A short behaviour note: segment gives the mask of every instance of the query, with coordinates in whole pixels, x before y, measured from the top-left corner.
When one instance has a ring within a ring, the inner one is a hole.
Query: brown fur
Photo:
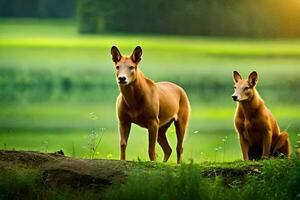
[[[177,138],[177,162],[181,162],[181,157],[183,150],[182,146],[185,133],[188,125],[190,112],[190,106],[188,98],[185,92],[181,87],[169,82],[161,82],[155,83],[143,75],[138,66],[141,59],[142,50],[138,45],[135,49],[131,56],[122,56],[118,49],[114,45],[111,50],[112,58],[115,64],[117,81],[119,84],[120,94],[117,100],[116,106],[119,123],[120,139],[121,159],[126,160],[126,149],[128,138],[130,132],[131,124],[134,123],[144,128],[148,128],[149,138],[148,152],[151,161],[156,161],[155,147],[157,140],[164,152],[164,161],[166,162],[170,157],[172,150],[166,138],[166,132],[173,121],[175,125]]]
[[[234,121],[236,130],[239,134],[240,142],[244,160],[250,160],[264,158],[275,157],[282,154],[289,157],[291,153],[291,147],[287,132],[281,132],[277,123],[271,112],[265,105],[263,99],[259,95],[255,87],[258,80],[258,76],[256,72],[253,72],[249,75],[248,80],[243,80],[241,76],[238,72],[234,71],[233,73],[233,77],[235,84],[235,92],[232,96],[233,100],[238,101]]]

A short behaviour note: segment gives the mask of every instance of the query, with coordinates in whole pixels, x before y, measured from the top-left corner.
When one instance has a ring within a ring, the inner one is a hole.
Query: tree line
[[[51,18],[76,18],[79,22],[78,30],[82,33],[101,33],[105,32],[142,33],[174,34],[187,35],[222,36],[263,37],[300,37],[300,0],[0,0],[0,17],[28,17]]]
[[[33,17],[42,18],[71,18],[75,17],[76,13],[75,10],[75,0],[0,0],[0,16],[3,17],[30,17],[35,18]]]
[[[175,34],[194,35],[217,36],[233,36],[256,37],[300,37],[300,2],[297,0],[108,0],[78,0],[77,10],[79,22],[79,31],[83,33],[115,32],[136,33],[152,33]]]

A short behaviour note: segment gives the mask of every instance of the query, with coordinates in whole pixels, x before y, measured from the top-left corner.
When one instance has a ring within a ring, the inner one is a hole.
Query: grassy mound
[[[160,163],[144,162],[128,162],[113,160],[85,159],[76,159],[62,155],[61,153],[47,154],[37,152],[15,151],[0,151],[0,199],[103,199],[234,199],[297,199],[300,195],[299,185],[300,181],[300,158],[284,159],[273,159],[256,162],[247,162],[239,161],[227,163],[208,163],[194,164],[191,160],[189,164],[174,165],[168,165]]]

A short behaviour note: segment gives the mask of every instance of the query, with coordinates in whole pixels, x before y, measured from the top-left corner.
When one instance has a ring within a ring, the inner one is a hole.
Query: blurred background
[[[110,51],[111,45],[117,45],[123,54],[130,54],[137,45],[142,46],[144,55],[140,67],[147,76],[156,81],[168,80],[181,85],[187,92],[191,102],[192,111],[190,126],[184,143],[184,161],[191,159],[197,162],[210,161],[229,161],[242,159],[238,138],[233,125],[233,119],[236,103],[231,100],[233,90],[232,71],[237,70],[246,78],[251,71],[256,70],[259,75],[258,90],[268,106],[275,116],[282,130],[288,130],[294,148],[300,129],[300,0],[294,0],[173,0],[109,0],[0,0],[0,149],[33,150],[52,152],[62,149],[69,156],[92,158],[119,158],[119,136],[115,111],[115,102],[118,92]],[[148,160],[147,149],[147,131],[133,125],[127,150],[129,160]],[[167,134],[172,147],[176,148],[176,136],[173,125]],[[158,159],[162,160],[162,151],[157,144]],[[170,160],[176,161],[175,153]]]

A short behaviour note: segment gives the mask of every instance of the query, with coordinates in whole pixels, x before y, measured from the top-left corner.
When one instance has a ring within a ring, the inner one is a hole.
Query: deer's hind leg
[[[162,147],[164,154],[164,160],[162,161],[167,162],[172,152],[172,150],[167,140],[166,133],[171,124],[173,120],[169,122],[163,126],[159,128],[158,133],[158,138],[157,140],[161,147]]]
[[[182,158],[183,148],[183,142],[185,134],[187,129],[189,117],[189,113],[187,112],[182,116],[180,118],[179,116],[177,121],[175,121],[175,125],[177,138],[177,149],[176,147],[177,155],[177,163],[180,163]]]
[[[272,149],[272,156],[273,156],[277,157],[280,153],[284,154],[287,157],[289,157],[291,153],[291,145],[289,140],[288,133],[285,131],[278,136],[276,140],[273,148]]]

